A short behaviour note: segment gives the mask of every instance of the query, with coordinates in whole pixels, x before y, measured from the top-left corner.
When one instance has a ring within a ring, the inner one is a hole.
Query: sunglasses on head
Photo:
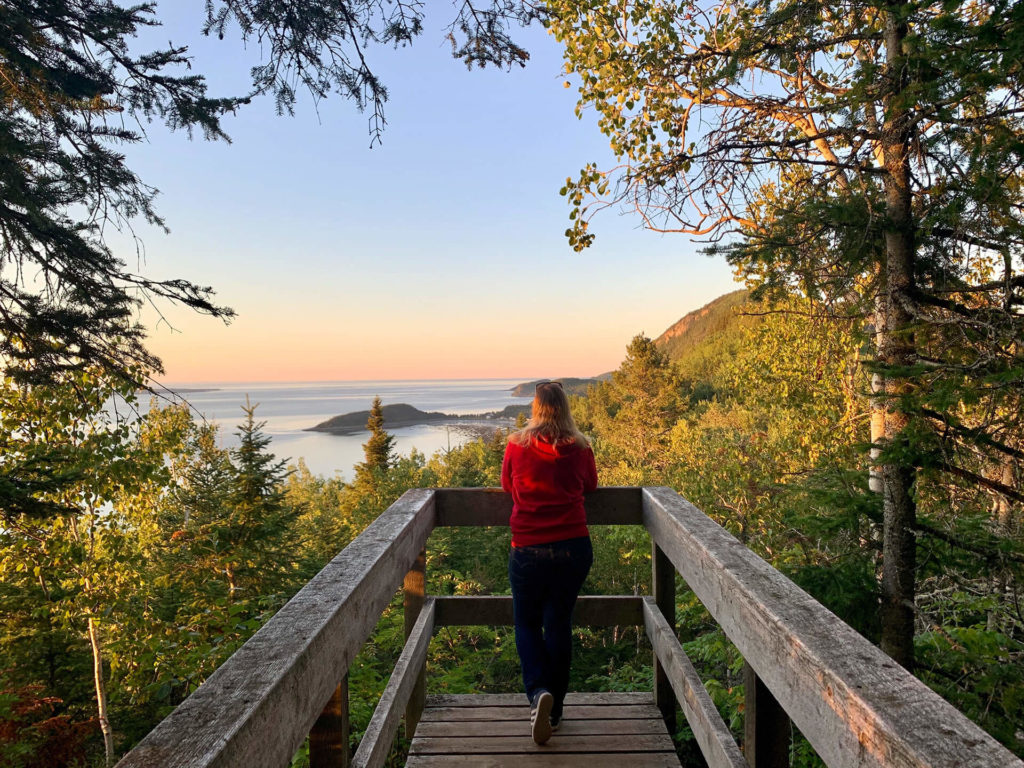
[[[550,385],[559,387],[561,389],[563,386],[561,381],[543,380],[536,383],[536,390],[538,391],[542,388]]]

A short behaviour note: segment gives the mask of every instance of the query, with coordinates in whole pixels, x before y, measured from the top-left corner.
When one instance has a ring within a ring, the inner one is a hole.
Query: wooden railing
[[[573,621],[594,625],[643,625],[655,651],[655,700],[671,724],[677,700],[711,768],[771,768],[788,765],[791,719],[829,767],[937,768],[941,766],[1024,768],[1020,760],[675,492],[667,488],[602,488],[587,497],[588,524],[643,524],[652,537],[652,597],[602,596],[580,598]],[[512,623],[511,597],[428,597],[424,592],[424,547],[435,526],[507,526],[511,504],[509,496],[495,489],[418,489],[407,492],[315,577],[221,667],[117,765],[121,768],[181,768],[286,766],[308,735],[312,766],[381,766],[404,715],[408,732],[414,730],[423,706],[425,657],[435,626]],[[679,572],[746,660],[744,753],[740,751],[675,636],[675,572]],[[404,587],[407,643],[354,757],[348,757],[347,670],[398,587]]]

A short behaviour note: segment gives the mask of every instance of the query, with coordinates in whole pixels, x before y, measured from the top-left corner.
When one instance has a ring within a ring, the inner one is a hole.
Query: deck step
[[[407,768],[433,768],[437,766],[475,766],[479,768],[638,768],[681,768],[674,747],[650,693],[572,693],[567,697],[562,725],[546,745],[538,746],[530,738],[529,707],[523,694],[439,695],[428,696],[423,716],[410,746]]]

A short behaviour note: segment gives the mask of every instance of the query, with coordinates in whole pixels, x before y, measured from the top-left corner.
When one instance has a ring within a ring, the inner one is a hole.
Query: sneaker
[[[552,694],[543,689],[536,697],[531,712],[531,727],[532,737],[536,744],[543,745],[550,739],[552,732],[552,727],[550,716],[554,701]]]
[[[552,732],[556,731],[559,729],[561,722],[561,717],[552,716],[550,719],[550,723]]]

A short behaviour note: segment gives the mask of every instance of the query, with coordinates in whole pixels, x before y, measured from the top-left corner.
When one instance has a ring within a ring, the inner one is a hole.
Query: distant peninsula
[[[406,403],[382,405],[382,412],[386,428],[395,428],[433,424],[443,425],[468,424],[478,424],[482,422],[496,422],[494,426],[510,425],[520,413],[529,415],[530,404],[515,404],[507,406],[503,410],[476,414],[448,414],[440,412],[426,412]],[[338,435],[351,435],[364,431],[371,411],[362,410],[333,417],[303,431],[323,432]]]
[[[564,377],[556,380],[561,382],[565,391],[571,394],[584,395],[589,387],[597,384],[601,381],[610,378],[610,374],[604,374],[600,376],[592,378],[582,378]],[[512,396],[519,397],[533,397],[537,383],[546,380],[541,379],[522,383],[517,385],[511,389]]]

